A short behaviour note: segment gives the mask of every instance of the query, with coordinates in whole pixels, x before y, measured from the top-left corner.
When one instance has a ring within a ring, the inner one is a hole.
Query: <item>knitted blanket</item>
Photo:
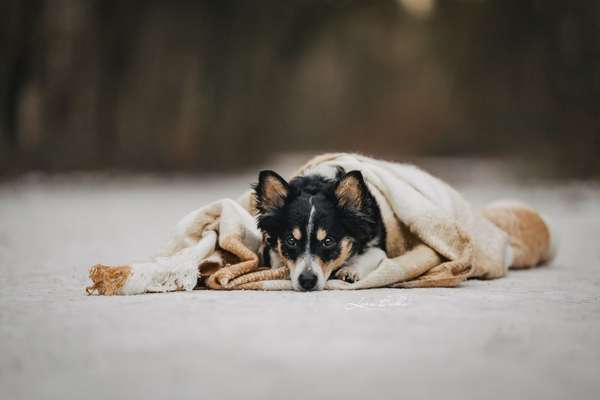
[[[392,163],[353,154],[324,154],[311,160],[298,171],[295,175],[321,174],[332,178],[339,167],[347,171],[360,170],[371,192],[377,200],[386,229],[386,252],[376,252],[360,261],[378,266],[360,281],[353,283],[333,279],[327,280],[326,289],[361,289],[383,287],[453,287],[470,278],[490,279],[505,276],[509,268],[528,268],[550,261],[553,256],[550,230],[540,215],[525,205],[513,202],[495,203],[481,210],[474,209],[449,185],[412,165]],[[262,243],[262,237],[256,226],[254,193],[249,190],[237,200],[225,199],[209,204],[185,216],[177,225],[173,236],[163,253],[142,262],[133,262],[118,266],[96,265],[90,269],[91,286],[86,288],[87,294],[121,295],[188,290],[197,288],[230,289],[292,290],[287,267],[262,268],[259,264],[258,250]]]

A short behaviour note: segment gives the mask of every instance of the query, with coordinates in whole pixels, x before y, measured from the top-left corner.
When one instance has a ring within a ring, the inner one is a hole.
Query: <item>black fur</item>
[[[311,254],[317,255],[325,262],[335,259],[340,255],[342,239],[350,239],[352,243],[352,255],[363,253],[369,245],[379,247],[385,250],[385,231],[378,204],[370,192],[360,171],[345,172],[340,168],[335,179],[328,179],[319,175],[302,176],[296,177],[288,183],[274,171],[262,171],[259,176],[259,181],[254,187],[258,208],[257,222],[266,239],[266,247],[263,253],[263,264],[270,266],[269,250],[276,249],[279,240],[281,244],[282,255],[293,261],[309,248]],[[344,179],[355,179],[351,182],[358,185],[360,200],[350,204],[341,200],[336,193],[336,189]],[[307,246],[306,240],[307,228],[312,206],[316,209],[313,217],[314,229]],[[302,230],[302,239],[295,242],[289,239],[295,226]],[[316,240],[316,231],[319,226],[327,232],[327,240]],[[269,190],[269,184],[277,187],[277,191]]]

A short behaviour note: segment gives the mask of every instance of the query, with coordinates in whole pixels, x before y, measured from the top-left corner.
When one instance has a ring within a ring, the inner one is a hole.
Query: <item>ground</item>
[[[600,385],[600,184],[516,181],[489,168],[452,163],[442,170],[475,206],[500,198],[517,198],[532,204],[550,219],[561,240],[557,259],[551,265],[532,270],[511,272],[507,278],[490,281],[471,281],[455,289],[384,289],[350,292],[297,293],[293,292],[203,291],[121,297],[85,296],[88,267],[99,262],[117,264],[156,253],[179,217],[213,199],[236,196],[254,179],[253,175],[186,177],[64,175],[52,177],[31,175],[0,184],[0,385],[4,399],[198,398],[255,399],[357,398],[530,399],[598,399]]]

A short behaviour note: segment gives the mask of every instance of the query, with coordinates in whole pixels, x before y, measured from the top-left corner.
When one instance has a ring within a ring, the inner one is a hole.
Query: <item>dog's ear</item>
[[[278,208],[282,207],[289,193],[289,185],[282,177],[273,171],[269,170],[264,170],[259,173],[259,178],[258,182],[254,187],[256,198],[258,211],[262,214],[266,214]]]
[[[365,195],[368,191],[366,184],[360,171],[356,170],[347,173],[340,178],[335,187],[334,192],[340,206],[353,211],[361,211],[364,207]]]

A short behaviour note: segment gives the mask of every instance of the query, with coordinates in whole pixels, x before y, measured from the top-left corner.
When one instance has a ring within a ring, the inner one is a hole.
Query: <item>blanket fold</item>
[[[331,279],[326,283],[326,289],[362,289],[380,287],[414,288],[419,287],[454,287],[469,278],[493,279],[506,275],[509,267],[520,268],[531,267],[551,260],[553,253],[551,232],[540,215],[525,205],[517,203],[496,203],[480,211],[473,208],[453,189],[444,182],[411,165],[392,163],[353,154],[324,154],[311,160],[298,171],[296,175],[320,174],[333,178],[338,168],[361,171],[370,190],[377,200],[386,229],[386,253],[380,251],[367,261],[378,267],[358,282],[352,283]],[[253,191],[248,191],[237,200],[225,199],[214,202],[188,214],[177,225],[172,239],[162,254],[147,261],[112,267],[99,264],[90,269],[91,284],[86,292],[108,295],[189,290],[199,287],[218,289],[290,290],[289,272],[285,266],[261,269],[257,253],[263,239],[256,227]]]

